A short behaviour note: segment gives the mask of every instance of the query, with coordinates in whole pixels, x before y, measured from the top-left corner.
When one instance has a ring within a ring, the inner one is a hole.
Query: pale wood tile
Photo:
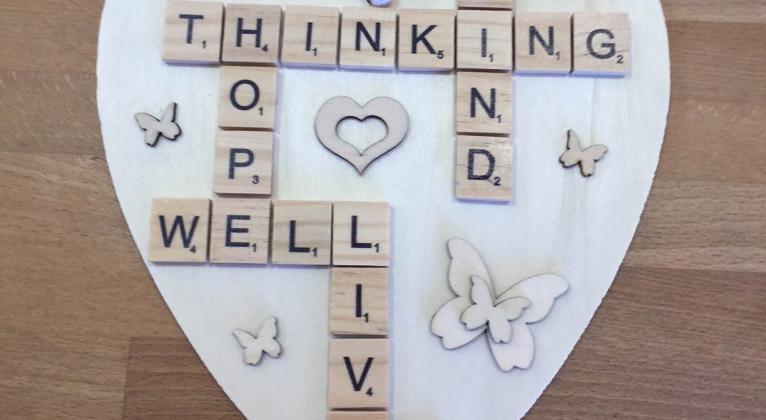
[[[218,194],[262,195],[269,196],[272,192],[273,152],[273,133],[256,131],[219,131],[216,136],[213,191]]]
[[[328,388],[328,405],[330,409],[386,409],[388,405],[388,347],[389,341],[385,339],[333,339],[330,343],[329,381]]]
[[[331,271],[330,328],[332,334],[338,336],[380,336],[384,337],[388,335],[388,268],[334,267]]]
[[[513,66],[513,13],[505,11],[468,10],[459,10],[457,14],[457,70],[466,70],[510,71]]]
[[[487,137],[459,135],[457,139],[455,186],[455,194],[458,199],[507,202],[512,199],[513,173],[512,167],[513,153],[513,148],[509,139],[500,137]]]
[[[150,224],[149,261],[161,263],[175,262],[179,263],[186,262],[195,263],[208,261],[208,245],[210,209],[210,200],[206,199],[186,198],[158,198],[153,200]]]
[[[249,4],[227,4],[226,8],[222,52],[222,62],[230,64],[257,64],[276,65],[278,60],[281,41],[282,7],[277,5]]]
[[[272,233],[272,263],[284,265],[330,265],[331,261],[332,235],[332,204],[328,202],[286,201],[273,201]]]
[[[340,66],[344,68],[360,69],[395,70],[397,25],[397,16],[395,10],[389,9],[365,7],[361,8],[353,7],[342,8],[341,29]]]
[[[216,263],[239,264],[267,264],[269,255],[271,208],[271,200],[253,199],[238,199],[218,198],[213,200],[210,241],[210,262]]]
[[[594,76],[623,77],[630,73],[631,57],[631,37],[629,15],[624,13],[604,13],[576,12],[573,17],[573,75]]]
[[[399,14],[399,35],[398,64],[400,69],[418,71],[453,71],[455,62],[455,12],[451,10],[432,10],[400,9]]]
[[[512,128],[512,78],[510,74],[502,73],[458,72],[456,79],[457,86],[456,101],[456,132],[463,134],[481,134],[508,135]]]
[[[514,0],[458,0],[458,9],[479,9],[502,10],[513,10]]]
[[[286,6],[285,14],[281,60],[282,64],[288,66],[299,66],[337,68],[340,18],[340,9],[335,7],[299,6]]]
[[[516,14],[515,21],[515,74],[531,74],[566,75],[570,73],[572,68],[572,15],[568,13],[549,13],[525,12]]]
[[[230,129],[254,129],[273,130],[276,115],[278,72],[277,68],[234,66],[223,66],[221,70],[220,79],[219,112],[218,118],[220,127]]]
[[[388,420],[388,413],[384,411],[361,411],[357,412],[349,411],[337,411],[328,413],[328,420]]]
[[[216,64],[220,63],[221,45],[221,33],[223,25],[223,3],[214,1],[199,2],[195,1],[168,1],[166,6],[164,26],[163,46],[162,59],[169,63],[177,63]]]
[[[333,265],[340,266],[388,266],[389,262],[390,208],[389,203],[359,202],[338,202],[334,204],[333,227]]]

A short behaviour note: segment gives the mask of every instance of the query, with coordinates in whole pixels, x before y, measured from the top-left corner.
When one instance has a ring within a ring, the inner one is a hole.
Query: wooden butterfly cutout
[[[173,141],[182,134],[181,127],[175,122],[177,109],[177,105],[175,102],[168,105],[164,111],[162,117],[159,119],[147,113],[137,113],[135,117],[138,124],[141,129],[145,130],[145,143],[151,147],[155,147],[161,136]]]
[[[591,146],[583,150],[581,144],[579,137],[575,134],[573,130],[568,130],[567,135],[567,150],[560,156],[560,161],[566,169],[579,164],[583,176],[588,177],[592,176],[595,172],[595,168],[596,162],[600,160],[608,151],[607,146],[599,144]]]
[[[260,362],[264,353],[274,358],[278,358],[282,351],[281,346],[276,339],[278,331],[276,318],[270,318],[264,323],[256,336],[246,331],[238,329],[234,330],[233,334],[244,349],[244,362],[250,365],[258,365]]]
[[[448,242],[448,251],[451,259],[448,276],[449,285],[456,296],[441,307],[432,318],[431,331],[440,338],[443,346],[449,350],[467,345],[485,332],[490,350],[498,366],[504,371],[509,372],[515,367],[526,369],[531,366],[534,354],[534,339],[528,325],[543,320],[552,309],[555,299],[568,291],[568,282],[554,274],[544,274],[521,280],[500,294],[496,293],[487,268],[478,252],[466,241],[454,238]]]

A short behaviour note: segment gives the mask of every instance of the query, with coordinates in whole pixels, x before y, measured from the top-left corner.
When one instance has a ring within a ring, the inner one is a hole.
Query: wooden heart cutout
[[[277,199],[371,201],[389,201],[394,211],[390,303],[391,367],[389,413],[398,420],[416,419],[519,418],[532,406],[563,365],[609,289],[634,234],[653,181],[664,136],[670,93],[668,42],[660,1],[525,0],[514,3],[517,11],[618,11],[630,13],[633,38],[632,77],[622,80],[563,77],[514,77],[514,203],[504,206],[457,203],[453,191],[455,159],[455,75],[280,69],[279,117],[275,125]],[[163,265],[147,263],[147,268],[172,313],[211,374],[244,415],[251,418],[325,419],[327,412],[329,270],[264,267]],[[213,155],[221,68],[166,66],[159,58],[162,48],[162,22],[166,2],[106,0],[99,39],[98,74],[98,102],[105,152],[121,208],[143,259],[148,257],[150,208],[153,197],[212,197]],[[529,325],[535,340],[535,359],[530,370],[500,371],[485,345],[471,344],[457,351],[446,351],[429,329],[430,317],[454,295],[445,281],[449,263],[446,240],[460,236],[479,249],[499,290],[506,290],[517,281],[546,271],[563,276],[570,286],[543,323]],[[368,171],[361,183],[315,140],[315,115],[326,99],[341,95],[363,98],[394,96],[413,114],[406,152],[386,161],[386,171]],[[243,351],[230,332],[263,320],[266,315],[279,315],[279,342],[287,349],[278,361],[253,368],[242,363]],[[173,99],[183,110],[184,139],[170,147],[147,148],[132,114],[164,106]],[[559,161],[569,128],[585,139],[609,146],[609,156],[598,163],[597,176],[585,179],[578,171],[563,169]],[[402,7],[455,8],[455,0],[407,0]],[[338,0],[332,6],[358,5],[357,0]],[[302,4],[307,2],[287,0],[276,3]]]
[[[352,98],[344,96],[339,96],[330,99],[320,108],[315,121],[315,129],[317,137],[323,146],[355,167],[359,174],[363,175],[367,168],[375,161],[391,151],[402,143],[407,135],[409,127],[409,117],[404,107],[397,101],[389,97],[378,97],[361,106]],[[383,139],[371,145],[362,152],[353,145],[339,137],[338,128],[342,120],[353,118],[362,121],[372,118],[379,118],[387,128],[387,134]]]

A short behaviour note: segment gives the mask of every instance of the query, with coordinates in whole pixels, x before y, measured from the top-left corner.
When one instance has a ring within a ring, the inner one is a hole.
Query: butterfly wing
[[[567,135],[567,149],[560,157],[560,161],[564,167],[568,168],[577,165],[581,161],[582,157],[581,152],[581,144],[578,136],[574,132],[573,130],[568,130]]]
[[[501,302],[521,298],[528,302],[520,316],[510,322],[512,338],[509,342],[496,342],[490,339],[488,341],[493,355],[499,367],[505,371],[511,371],[515,366],[525,370],[532,364],[534,353],[534,340],[528,324],[537,322],[545,318],[551,310],[556,299],[568,290],[568,283],[561,277],[550,274],[544,274],[523,280],[501,294],[499,298]]]
[[[473,305],[469,306],[461,315],[461,320],[469,330],[473,330],[488,324],[490,314],[494,311],[494,294],[484,280],[477,276],[472,276],[471,279],[473,285],[470,294]]]
[[[257,339],[247,332],[242,330],[234,330],[233,334],[237,339],[239,343],[244,349],[244,360],[246,364],[257,365],[261,360],[263,351]]]
[[[522,297],[531,302],[519,319],[526,323],[534,323],[543,319],[550,311],[554,303],[555,299],[564,294],[568,290],[569,284],[562,278],[552,274],[543,274],[526,279],[521,281],[503,293],[498,299],[502,301],[516,297]]]
[[[580,155],[579,151],[571,150],[566,150],[560,157],[560,161],[564,167],[568,168],[577,165],[580,161]]]
[[[512,329],[509,322],[520,317],[525,308],[531,304],[527,299],[520,297],[514,297],[502,302],[492,309],[489,317],[489,330],[493,341],[497,343],[509,343],[512,339]]]
[[[477,276],[488,281],[491,279],[485,263],[480,255],[467,241],[460,239],[452,239],[448,241],[448,251],[451,259],[449,269],[448,277],[450,286],[456,295],[468,297],[473,285],[471,281],[471,276]]]
[[[278,331],[277,326],[277,321],[275,318],[271,318],[263,324],[258,335],[257,342],[259,347],[270,356],[276,358],[281,354],[281,346],[276,339]]]
[[[135,113],[135,118],[140,128],[144,130],[148,130],[155,127],[159,122],[159,120],[153,116],[147,113]]]
[[[237,329],[233,331],[233,334],[237,339],[240,345],[244,348],[248,348],[256,343],[256,338],[251,335],[251,334],[247,332],[242,330]]]
[[[160,131],[158,128],[160,124],[158,119],[151,115],[146,113],[137,113],[135,116],[136,121],[141,129],[145,130],[145,143],[150,146],[154,147],[159,139],[160,135]]]
[[[589,147],[583,151],[584,155],[589,159],[596,161],[600,160],[608,151],[607,146],[601,144],[597,144]]]
[[[276,337],[278,332],[277,326],[277,322],[276,318],[271,318],[265,321],[260,330],[258,334],[258,338],[272,338],[272,339]]]
[[[473,304],[470,297],[470,292],[472,287],[471,276],[477,276],[483,279],[490,279],[487,268],[478,252],[466,241],[459,239],[451,239],[448,243],[448,252],[451,260],[448,275],[448,281],[451,288],[457,297],[449,301],[438,310],[431,321],[431,329],[433,333],[442,339],[443,346],[448,349],[454,349],[468,344],[485,331],[485,327],[469,331],[461,320],[461,316],[465,310]]]
[[[163,136],[170,140],[174,140],[180,135],[181,131],[180,127],[175,121],[176,116],[177,104],[172,102],[165,110],[161,119],[159,122],[159,130]]]
[[[579,152],[582,150],[581,143],[578,135],[571,129],[567,131],[567,150]]]
[[[506,372],[510,371],[515,367],[526,369],[531,366],[534,356],[534,341],[530,329],[526,323],[517,319],[508,324],[511,330],[512,340],[508,342],[496,342],[488,336],[487,340],[491,351],[496,362],[500,369]]]
[[[592,176],[595,172],[595,162],[599,160],[607,153],[608,149],[605,145],[595,145],[588,148],[582,152],[581,169],[582,174],[587,177]]]

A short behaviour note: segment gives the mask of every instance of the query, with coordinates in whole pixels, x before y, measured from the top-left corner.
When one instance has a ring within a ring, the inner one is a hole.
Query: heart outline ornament
[[[401,103],[390,97],[378,97],[371,100],[362,106],[352,98],[345,96],[338,96],[330,99],[320,107],[315,120],[315,131],[318,139],[324,147],[353,166],[362,177],[371,164],[396,148],[406,139],[409,129],[409,115]],[[361,151],[350,143],[340,138],[338,131],[338,127],[344,120],[353,118],[361,122],[371,118],[377,118],[382,121],[388,132],[384,138]]]

